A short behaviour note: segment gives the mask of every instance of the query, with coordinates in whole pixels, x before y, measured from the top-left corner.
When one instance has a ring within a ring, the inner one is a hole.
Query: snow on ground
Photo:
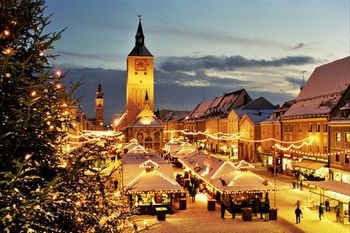
[[[304,204],[308,197],[312,196],[315,200],[319,200],[319,196],[315,194],[311,194],[305,186],[303,190],[296,189],[292,190],[291,177],[279,174],[276,183],[281,191],[277,192],[276,197],[276,203],[278,210],[278,220],[265,222],[258,217],[253,216],[253,220],[246,222],[242,220],[241,214],[236,215],[236,219],[231,219],[231,215],[226,211],[225,219],[220,219],[220,206],[216,204],[216,211],[207,211],[207,201],[197,195],[196,202],[192,204],[191,197],[187,198],[187,210],[178,210],[179,204],[174,202],[175,214],[172,215],[166,214],[166,221],[157,221],[157,216],[138,216],[138,225],[143,228],[145,220],[149,229],[143,232],[171,233],[175,232],[188,233],[198,232],[201,233],[236,233],[261,233],[265,232],[278,233],[350,233],[350,225],[345,225],[335,222],[335,213],[326,211],[323,219],[319,220],[317,211],[306,208]],[[301,207],[303,212],[303,217],[300,224],[295,224],[295,219],[294,210],[299,199],[302,203]],[[257,174],[265,176],[273,183],[273,180],[266,171],[266,168],[257,168]],[[273,197],[273,192],[270,195],[271,208],[274,206]]]

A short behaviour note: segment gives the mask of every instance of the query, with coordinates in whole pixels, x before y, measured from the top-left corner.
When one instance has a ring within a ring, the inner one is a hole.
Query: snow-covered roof
[[[299,94],[296,99],[297,101],[305,99],[313,98],[321,95],[325,95],[342,92],[350,85],[350,56],[343,58],[320,66],[315,69]]]
[[[226,93],[222,96],[216,97],[210,100],[204,101],[199,104],[192,110],[185,119],[192,120],[217,117],[225,116],[231,109],[240,107],[248,101],[250,101],[250,97],[244,89],[242,89],[237,91],[229,93]],[[242,98],[238,98],[242,95],[246,95]]]
[[[238,192],[261,191],[273,190],[273,185],[264,178],[256,174],[249,171],[245,172],[237,171],[235,171],[217,178],[211,180],[210,182],[216,187],[223,192],[232,193]]]
[[[200,151],[197,150],[193,152],[183,156],[184,157],[179,158],[179,161],[190,169],[198,174],[198,175],[208,181],[221,166],[224,162],[219,159],[215,157],[211,157],[204,153]]]
[[[324,117],[329,115],[337,105],[350,85],[350,56],[349,56],[318,67],[314,71],[297,97],[295,102],[286,112],[282,117],[283,118],[314,117]]]
[[[156,170],[148,172],[144,171],[137,176],[136,178],[126,185],[126,187],[131,189],[131,192],[150,192],[171,191],[182,191],[183,187],[178,184],[173,178],[171,180],[170,178],[163,175],[163,174]]]
[[[350,184],[348,183],[332,180],[329,180],[325,181],[306,181],[311,184],[316,185],[327,190],[328,190],[345,195],[350,197]]]
[[[334,93],[336,94],[325,95],[308,99],[299,100],[289,108],[289,110],[281,117],[284,118],[290,117],[305,116],[325,116],[329,114],[334,108],[338,103],[342,97],[342,93]]]
[[[181,120],[189,114],[189,111],[172,111],[168,113],[163,117],[161,118],[163,122],[172,122]]]
[[[145,117],[140,117],[135,120],[136,121],[129,126],[131,127],[151,127],[164,128],[164,127],[160,121],[153,116],[143,116]]]
[[[142,153],[127,153],[123,158],[123,163],[126,164],[134,164],[139,165],[150,159],[156,163],[159,164],[165,164],[168,162],[162,158],[159,154],[153,153],[146,154]]]

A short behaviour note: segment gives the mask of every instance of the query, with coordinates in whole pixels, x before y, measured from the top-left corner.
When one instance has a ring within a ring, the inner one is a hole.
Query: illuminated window
[[[350,133],[348,132],[346,132],[345,135],[345,142],[350,142]]]
[[[323,132],[327,132],[328,131],[327,126],[327,124],[323,124]]]
[[[339,162],[340,158],[340,156],[341,155],[337,154],[335,156],[335,161],[338,162]]]
[[[320,123],[317,123],[316,126],[316,132],[320,132]]]
[[[299,126],[299,132],[302,132],[302,124],[299,124],[298,128]]]
[[[310,123],[308,128],[308,132],[312,132],[312,123]]]
[[[347,163],[348,165],[350,158],[350,154],[345,154],[345,163]]]
[[[341,140],[341,134],[338,132],[336,132],[335,136],[336,142],[340,142]]]

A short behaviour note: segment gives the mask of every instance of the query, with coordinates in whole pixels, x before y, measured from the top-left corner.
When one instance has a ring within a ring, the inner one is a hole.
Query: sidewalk
[[[276,177],[276,185],[278,190],[279,190],[276,194],[276,204],[279,209],[279,213],[278,214],[279,218],[282,218],[291,223],[295,223],[295,219],[294,210],[296,208],[296,204],[298,200],[301,202],[301,208],[303,212],[303,219],[301,220],[301,224],[296,225],[304,232],[315,232],[320,233],[325,232],[343,232],[350,233],[350,226],[346,225],[336,222],[336,216],[335,212],[325,212],[321,221],[319,218],[318,209],[311,209],[307,207],[307,199],[311,198],[314,200],[319,200],[320,198],[319,194],[312,193],[307,185],[304,185],[302,191],[298,188],[293,189],[292,183],[293,177],[288,175],[282,174],[278,174]],[[255,173],[260,175],[264,177],[273,183],[274,182],[274,178],[271,172],[267,172],[267,168],[257,166],[254,170]],[[273,194],[269,197],[273,207]]]

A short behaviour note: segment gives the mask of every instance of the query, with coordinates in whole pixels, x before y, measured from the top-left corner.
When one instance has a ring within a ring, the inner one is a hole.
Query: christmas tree
[[[0,226],[1,232],[112,232],[137,231],[132,217],[133,211],[128,205],[122,193],[118,192],[108,185],[110,174],[102,174],[103,166],[96,170],[97,161],[105,160],[105,156],[109,151],[111,139],[102,139],[84,143],[71,151],[64,150],[63,144],[68,143],[67,138],[68,131],[72,126],[71,114],[76,105],[76,101],[72,97],[72,91],[66,88],[61,84],[64,77],[60,72],[54,73],[50,63],[55,56],[51,52],[54,42],[60,39],[62,32],[56,33],[47,33],[46,28],[50,23],[50,17],[44,15],[45,0],[7,0],[0,2],[0,105],[1,112],[0,117],[1,130],[0,135],[0,216],[2,220]]]

